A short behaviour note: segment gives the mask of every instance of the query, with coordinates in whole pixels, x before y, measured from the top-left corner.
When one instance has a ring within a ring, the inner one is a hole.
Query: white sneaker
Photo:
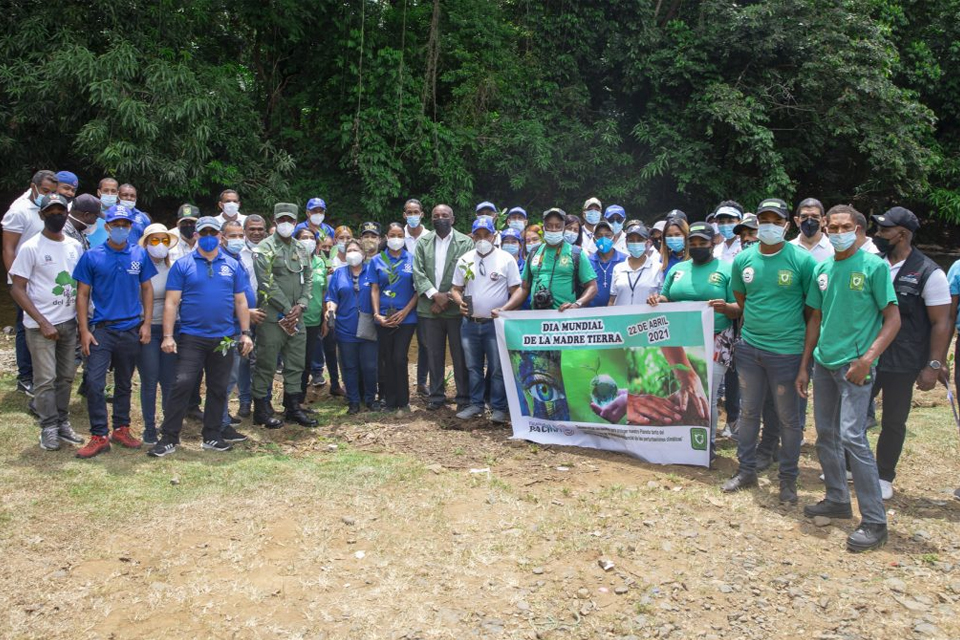
[[[846,479],[848,483],[852,483],[853,481],[853,476],[851,471],[846,471]],[[826,480],[825,479],[824,474],[820,474],[819,479],[822,481]]]
[[[894,492],[891,482],[880,479],[879,481],[882,499],[884,501],[892,499]]]

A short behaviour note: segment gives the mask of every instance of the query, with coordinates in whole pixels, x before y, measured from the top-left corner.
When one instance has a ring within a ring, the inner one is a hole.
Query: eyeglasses
[[[199,234],[201,236],[216,236],[220,233],[217,229],[207,228],[200,231]]]
[[[168,246],[170,245],[170,240],[169,236],[165,235],[161,236],[155,235],[151,235],[151,237],[147,239],[147,243],[152,246],[157,246],[161,244]]]

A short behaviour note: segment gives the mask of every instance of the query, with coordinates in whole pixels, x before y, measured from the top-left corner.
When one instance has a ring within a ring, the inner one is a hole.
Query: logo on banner
[[[691,448],[695,450],[703,451],[707,450],[708,441],[709,441],[706,429],[698,427],[690,428],[690,438]]]

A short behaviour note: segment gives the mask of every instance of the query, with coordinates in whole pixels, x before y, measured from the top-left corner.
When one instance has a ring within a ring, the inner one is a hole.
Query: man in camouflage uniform
[[[302,244],[293,238],[298,216],[298,206],[288,203],[276,203],[274,210],[276,231],[259,243],[254,250],[254,267],[258,288],[258,307],[265,310],[266,318],[257,329],[256,364],[252,379],[252,393],[254,401],[254,423],[270,429],[282,427],[283,422],[272,415],[269,401],[272,394],[272,384],[278,356],[282,355],[283,367],[285,419],[307,427],[317,427],[317,422],[304,414],[301,408],[301,378],[305,360],[306,334],[301,317],[308,304],[312,289],[311,258]]]

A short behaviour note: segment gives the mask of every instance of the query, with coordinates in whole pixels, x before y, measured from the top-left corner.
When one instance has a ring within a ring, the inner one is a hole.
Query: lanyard
[[[612,269],[615,265],[612,260],[607,262],[607,268],[602,267],[603,263],[599,256],[598,256],[596,265],[603,274],[603,280],[604,290],[609,290],[610,286],[610,273]]]

